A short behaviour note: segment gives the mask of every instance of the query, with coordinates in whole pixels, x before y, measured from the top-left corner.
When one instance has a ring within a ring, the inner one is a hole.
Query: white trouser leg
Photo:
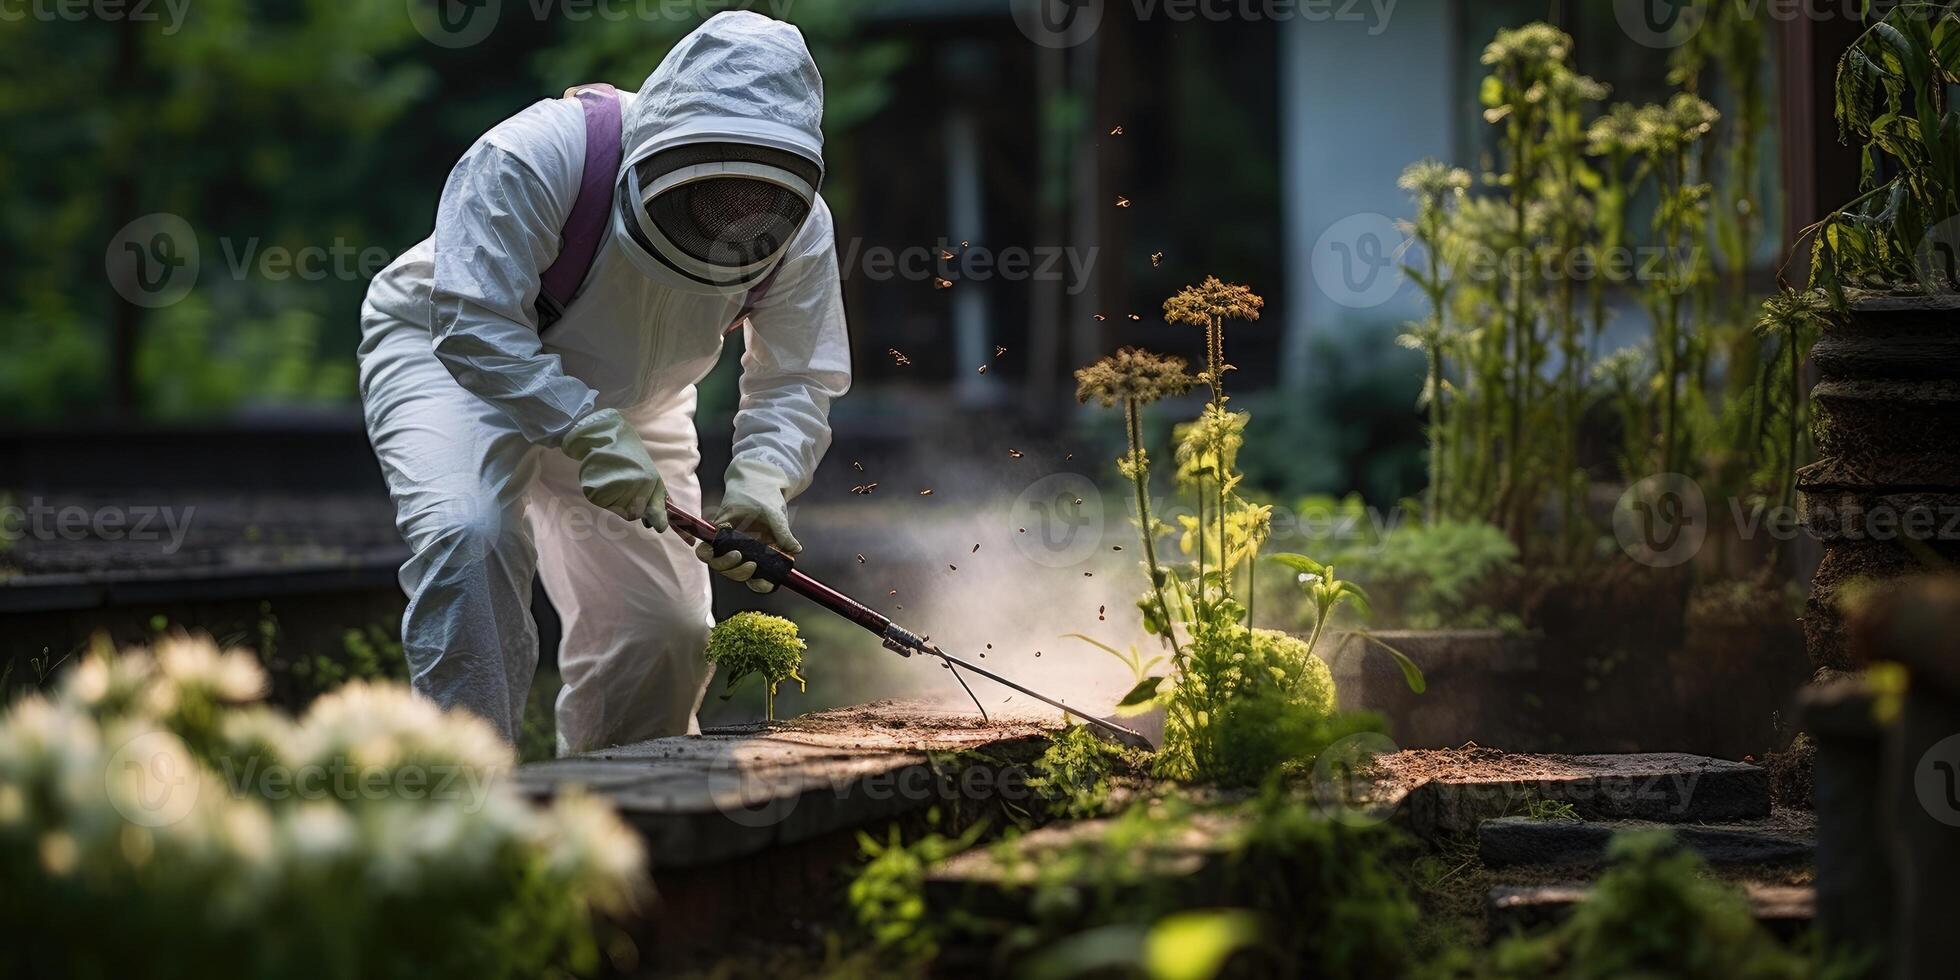
[[[712,619],[709,572],[675,531],[658,534],[588,505],[580,494],[575,463],[565,457],[545,456],[528,513],[539,553],[539,573],[564,626],[559,658],[564,684],[557,703],[558,747],[561,755],[663,736],[698,732],[697,712],[710,678],[704,647]],[[658,412],[631,413],[674,503],[699,513],[698,446],[693,425],[694,392],[690,391]]]
[[[371,323],[361,356],[361,384],[368,431],[396,507],[398,528],[413,552],[399,574],[409,600],[403,623],[403,645],[414,689],[447,708],[463,707],[487,719],[508,740],[515,742],[537,661],[537,638],[529,607],[536,554],[524,517],[525,489],[535,476],[538,454],[495,408],[462,389],[433,356],[426,331],[404,324],[377,331]]]

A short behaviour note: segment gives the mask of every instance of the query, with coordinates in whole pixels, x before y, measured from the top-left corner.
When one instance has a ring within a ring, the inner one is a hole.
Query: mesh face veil
[[[718,289],[748,289],[771,271],[812,209],[821,175],[820,166],[798,154],[766,147],[723,142],[687,144],[659,152],[628,169],[619,202],[622,221],[633,242],[666,269],[698,284]]]

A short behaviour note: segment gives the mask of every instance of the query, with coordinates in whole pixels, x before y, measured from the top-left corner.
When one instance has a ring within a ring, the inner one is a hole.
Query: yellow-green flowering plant
[[[1271,507],[1243,498],[1236,459],[1247,438],[1250,414],[1231,410],[1224,380],[1232,369],[1225,352],[1227,321],[1258,319],[1264,301],[1247,287],[1211,278],[1178,292],[1164,304],[1166,319],[1205,330],[1205,368],[1193,377],[1182,360],[1126,348],[1077,372],[1079,400],[1124,408],[1127,445],[1117,467],[1133,486],[1148,590],[1138,601],[1144,631],[1169,647],[1169,658],[1143,656],[1134,646],[1126,652],[1079,634],[1071,634],[1120,658],[1136,677],[1134,686],[1118,705],[1118,712],[1165,711],[1165,743],[1154,764],[1162,776],[1239,784],[1257,782],[1285,764],[1305,761],[1336,730],[1332,677],[1307,640],[1253,627],[1255,597],[1250,569],[1271,531]],[[1197,419],[1175,427],[1174,484],[1195,501],[1195,515],[1180,515],[1175,528],[1152,517],[1147,456],[1139,417],[1143,407],[1201,385],[1209,395]],[[1172,532],[1187,563],[1175,570],[1159,560],[1158,540]]]

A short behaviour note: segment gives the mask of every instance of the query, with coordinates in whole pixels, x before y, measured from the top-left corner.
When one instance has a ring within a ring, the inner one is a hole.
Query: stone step
[[[925,893],[929,908],[958,909],[979,915],[1015,918],[1027,913],[1027,902],[1042,873],[1061,856],[1111,840],[1115,817],[1053,824],[991,846],[974,848],[940,863],[927,873]],[[1096,894],[1098,903],[1121,906],[1129,893],[1172,886],[1193,905],[1204,905],[1226,901],[1221,871],[1237,845],[1234,833],[1241,821],[1228,813],[1211,811],[1192,814],[1175,833],[1146,841],[1124,840],[1120,849],[1103,852],[1098,883],[1110,890]]]
[[[1665,826],[1647,821],[1602,821],[1542,820],[1525,817],[1507,817],[1485,820],[1478,827],[1479,858],[1488,867],[1527,865],[1596,867],[1605,863],[1608,844],[1617,833]],[[1813,860],[1815,849],[1814,819],[1807,812],[1779,811],[1773,818],[1761,821],[1668,826],[1679,842],[1697,852],[1707,862],[1720,865],[1801,864]]]
[[[1024,769],[1005,774],[998,786],[977,778],[947,786],[948,774],[933,767],[933,757],[953,753],[976,753],[1001,762],[1027,763],[1045,749],[1053,724],[1031,720],[982,720],[907,702],[888,701],[806,715],[789,721],[709,730],[702,735],[669,737],[519,767],[519,786],[542,799],[575,786],[608,798],[646,840],[655,869],[707,866],[844,829],[882,827],[893,818],[944,801],[946,789],[984,802],[989,796],[1028,797]]]
[[[1035,793],[1027,786],[1028,766],[1046,748],[1056,727],[1052,721],[995,718],[991,723],[912,702],[878,702],[774,723],[710,730],[699,736],[666,738],[519,767],[519,787],[540,800],[575,788],[608,798],[646,843],[658,903],[644,917],[652,949],[707,948],[735,936],[782,928],[833,903],[839,888],[838,872],[856,855],[859,830],[881,836],[897,820],[916,819],[932,806],[982,814],[1002,803],[1028,809]]]
[[[1471,834],[1485,820],[1515,814],[1536,800],[1570,804],[1577,816],[1589,820],[1641,820],[1677,824],[1756,820],[1770,815],[1768,772],[1759,766],[1681,753],[1650,753],[1571,755],[1511,753],[1476,746],[1457,749],[1399,751],[1373,760],[1373,806],[1393,811],[1400,824],[1424,838]]]
[[[1561,922],[1588,896],[1590,887],[1582,883],[1493,887],[1488,894],[1485,905],[1487,934],[1494,939],[1516,932],[1529,932]],[[1743,884],[1755,918],[1773,934],[1786,941],[1796,940],[1808,930],[1814,920],[1815,892],[1813,887],[1750,882]]]

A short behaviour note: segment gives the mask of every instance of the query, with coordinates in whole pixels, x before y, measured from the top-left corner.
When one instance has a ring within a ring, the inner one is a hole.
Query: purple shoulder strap
[[[568,89],[566,97],[576,97],[584,110],[585,154],[580,187],[562,233],[560,251],[553,264],[541,274],[538,308],[540,330],[559,319],[587,277],[606,233],[613,201],[614,187],[622,155],[622,119],[619,95],[614,86],[601,82]]]
[[[567,89],[566,97],[579,99],[584,112],[586,146],[579,190],[562,233],[560,252],[552,265],[541,274],[537,310],[540,332],[558,321],[587,278],[607,231],[623,149],[621,107],[618,91],[611,84],[595,83]],[[780,270],[780,265],[746,294],[741,310],[726,329],[731,332],[740,327],[766,295]]]

